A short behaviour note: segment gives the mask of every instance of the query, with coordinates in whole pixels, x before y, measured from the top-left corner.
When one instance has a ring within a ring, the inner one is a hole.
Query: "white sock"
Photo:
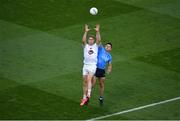
[[[91,93],[91,89],[88,89],[88,95],[87,95],[90,99]]]
[[[86,95],[83,95],[83,99],[86,99]]]

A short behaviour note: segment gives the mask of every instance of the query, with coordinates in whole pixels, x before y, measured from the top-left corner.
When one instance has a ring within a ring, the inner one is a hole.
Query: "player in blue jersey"
[[[99,98],[100,104],[103,104],[104,99],[103,97],[104,93],[104,89],[105,73],[106,71],[105,70],[107,69],[107,74],[111,73],[112,69],[112,57],[110,53],[110,52],[112,49],[112,44],[110,43],[106,43],[104,48],[103,45],[100,45],[98,49],[98,58],[97,67],[94,79],[93,80],[93,84],[94,86],[96,82],[96,78],[98,78],[99,82],[100,93],[100,97]]]

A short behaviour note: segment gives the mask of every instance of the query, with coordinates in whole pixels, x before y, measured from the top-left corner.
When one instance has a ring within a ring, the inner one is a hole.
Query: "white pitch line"
[[[143,109],[154,106],[167,103],[170,102],[178,100],[180,100],[180,97],[175,97],[177,98],[174,98],[162,101],[159,102],[146,105],[131,109],[122,111],[107,115],[94,118],[87,120],[88,121],[92,121],[102,119],[113,116],[118,115],[119,115],[131,112]]]

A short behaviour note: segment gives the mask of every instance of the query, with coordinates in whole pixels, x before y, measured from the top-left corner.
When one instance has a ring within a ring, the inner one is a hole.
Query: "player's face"
[[[112,49],[111,45],[110,44],[106,44],[105,47],[106,51],[110,52]]]
[[[91,45],[93,45],[95,40],[94,39],[93,37],[89,37],[88,43]]]

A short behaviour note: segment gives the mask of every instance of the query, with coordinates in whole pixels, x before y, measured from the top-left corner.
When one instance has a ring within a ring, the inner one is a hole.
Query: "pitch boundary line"
[[[180,97],[175,97],[177,98],[174,98],[162,101],[150,104],[138,107],[126,110],[114,113],[102,116],[94,118],[87,120],[88,121],[92,121],[102,119],[113,116],[118,115],[119,115],[131,112],[143,109],[155,106],[163,104],[174,101],[179,100],[180,100]]]

